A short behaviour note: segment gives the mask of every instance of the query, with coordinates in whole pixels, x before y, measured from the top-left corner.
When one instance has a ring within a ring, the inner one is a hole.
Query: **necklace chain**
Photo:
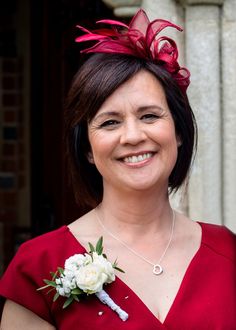
[[[95,211],[97,218],[98,221],[100,225],[103,229],[105,231],[113,238],[130,251],[135,255],[140,258],[144,261],[153,266],[153,273],[156,275],[161,275],[159,274],[163,273],[163,269],[161,265],[160,264],[166,254],[167,251],[172,241],[174,232],[175,220],[175,212],[172,208],[172,220],[170,237],[166,246],[162,254],[157,263],[154,263],[149,260],[143,256],[141,255],[119,238],[112,233],[111,231],[106,228],[102,221],[96,207]]]

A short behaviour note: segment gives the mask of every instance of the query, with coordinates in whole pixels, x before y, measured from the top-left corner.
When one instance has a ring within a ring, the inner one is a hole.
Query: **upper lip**
[[[137,156],[142,155],[149,153],[153,154],[157,152],[155,151],[151,151],[150,150],[146,151],[132,152],[131,152],[123,155],[117,158],[119,159],[123,159],[127,157]]]

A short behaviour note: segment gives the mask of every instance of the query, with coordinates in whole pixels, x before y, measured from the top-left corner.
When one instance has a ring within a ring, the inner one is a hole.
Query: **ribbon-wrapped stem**
[[[96,293],[95,294],[100,301],[104,304],[108,305],[111,309],[117,313],[121,319],[121,320],[125,321],[127,320],[129,315],[116,304],[104,290],[102,290]]]

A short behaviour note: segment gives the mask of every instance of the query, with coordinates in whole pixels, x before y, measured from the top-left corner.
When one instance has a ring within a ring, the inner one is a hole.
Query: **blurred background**
[[[71,0],[10,0],[0,1],[0,135],[0,255],[0,267],[1,273],[15,252],[19,244],[29,238],[70,222],[80,215],[80,210],[75,204],[71,188],[67,182],[65,170],[63,138],[63,104],[72,78],[80,64],[79,56],[80,46],[73,41],[78,34],[77,23],[89,27],[99,18],[112,17],[113,13],[102,1],[94,0],[75,1]]]

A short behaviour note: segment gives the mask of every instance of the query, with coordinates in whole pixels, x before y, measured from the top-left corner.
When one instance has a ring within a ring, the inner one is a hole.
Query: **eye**
[[[148,114],[144,114],[141,118],[141,120],[147,121],[148,122],[152,122],[159,118],[160,117],[156,114],[150,113],[146,113]]]
[[[105,127],[106,128],[112,128],[118,125],[119,123],[119,121],[111,119],[112,120],[107,120],[100,125],[101,128]]]

